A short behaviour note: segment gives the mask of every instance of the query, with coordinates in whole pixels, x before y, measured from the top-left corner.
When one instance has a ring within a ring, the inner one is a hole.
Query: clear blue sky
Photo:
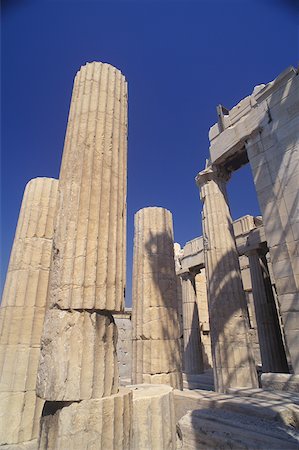
[[[122,70],[129,83],[128,207],[128,305],[130,301],[134,213],[144,206],[163,206],[173,212],[175,240],[181,244],[201,234],[200,212],[201,206],[194,178],[197,172],[203,168],[208,154],[208,129],[216,120],[216,105],[220,103],[230,108],[251,92],[255,85],[270,81],[288,66],[298,64],[298,16],[295,9],[296,1],[281,0],[259,0],[137,1],[115,0],[106,1],[8,0],[2,2],[2,109],[1,184],[2,190],[1,271],[4,280],[25,183],[37,176],[58,177],[74,75],[81,65],[89,61],[109,62]],[[246,167],[235,174],[229,185],[229,195],[233,217],[259,213],[250,170]]]

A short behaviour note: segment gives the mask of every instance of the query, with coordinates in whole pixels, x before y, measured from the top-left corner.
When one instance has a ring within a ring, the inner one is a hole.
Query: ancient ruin
[[[269,84],[257,86],[250,95],[229,111],[220,105],[217,109],[218,121],[210,130],[210,159],[196,178],[202,204],[203,235],[181,246],[175,242],[171,212],[162,207],[145,207],[135,214],[132,310],[125,306],[126,262],[127,85],[124,75],[112,65],[96,62],[82,66],[75,78],[59,179],[35,178],[26,186],[11,254],[0,311],[0,448],[4,450],[93,450],[256,449],[298,449],[299,441],[299,264],[298,241],[299,219],[298,203],[299,157],[299,71],[290,67]],[[250,163],[262,217],[245,216],[232,221],[226,187],[234,171]]]

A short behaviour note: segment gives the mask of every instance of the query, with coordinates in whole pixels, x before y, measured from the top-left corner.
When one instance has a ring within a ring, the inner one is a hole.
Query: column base
[[[94,450],[130,450],[132,433],[131,429],[132,425],[132,393],[129,389],[123,388],[116,394],[105,398],[86,400],[63,405],[63,402],[46,402],[44,410],[44,414],[41,421],[41,431],[39,445],[39,450],[87,450],[92,448]],[[49,412],[55,406],[61,405],[61,408],[51,413],[47,414],[47,408]]]

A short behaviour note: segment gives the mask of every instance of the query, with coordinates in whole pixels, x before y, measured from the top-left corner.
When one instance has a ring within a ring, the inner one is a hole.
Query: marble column
[[[44,402],[36,396],[36,382],[39,356],[40,352],[40,343],[44,320],[52,249],[53,227],[56,204],[58,181],[50,178],[37,178],[29,181],[25,189],[9,263],[0,311],[0,444],[16,444],[37,439],[39,432],[39,423]]]
[[[201,269],[200,272],[195,275],[195,281],[196,297],[199,319],[199,324],[201,344],[203,364],[204,366],[204,370],[210,369],[213,363],[212,362],[211,341],[210,334],[209,315],[208,306],[207,291],[207,287],[205,269]]]
[[[209,167],[197,175],[196,180],[199,187],[203,204],[203,231],[205,264],[208,286],[208,297],[215,387],[216,391],[224,392],[231,387],[248,387],[253,388],[258,387],[258,381],[249,334],[249,327],[247,315],[245,294],[243,290],[238,256],[230,212],[227,200],[226,187],[228,176],[216,167]]]
[[[270,279],[267,271],[265,254],[265,250],[251,249],[247,254],[249,261],[252,285],[252,289],[257,326],[262,364],[263,372],[289,372],[277,312]]]
[[[133,384],[148,383],[169,384],[176,388],[182,388],[181,358],[180,339],[181,333],[178,315],[177,284],[174,261],[172,215],[167,209],[155,207],[140,209],[135,215],[133,274],[132,322],[133,355],[132,380]]]
[[[66,439],[60,444],[61,418],[71,413],[71,421],[81,421],[80,416],[96,416],[94,408],[101,417],[101,409],[109,408],[109,396],[118,395],[119,410],[118,417],[126,416],[130,401],[120,401],[118,366],[116,354],[117,331],[113,316],[114,312],[122,311],[124,307],[126,227],[127,95],[127,84],[125,78],[119,70],[108,64],[93,62],[81,67],[75,78],[66,135],[59,181],[57,216],[53,244],[53,256],[48,294],[48,309],[45,319],[37,383],[37,394],[46,401],[45,409],[52,412],[63,406],[55,420],[44,415],[42,434],[44,441],[53,436],[52,443],[48,450],[59,448],[74,448],[71,440]],[[104,446],[105,436],[111,437],[103,420],[96,431],[104,436],[96,448],[113,448],[113,440],[108,446]],[[84,441],[80,441],[80,449],[88,448],[92,432],[89,428]],[[86,401],[82,410],[77,402]],[[69,401],[73,403],[70,409]]]
[[[189,374],[201,374],[204,370],[201,345],[198,312],[196,297],[194,277],[191,273],[188,272],[181,275],[182,285],[182,295],[183,317],[183,330],[184,348],[183,359],[184,373]]]

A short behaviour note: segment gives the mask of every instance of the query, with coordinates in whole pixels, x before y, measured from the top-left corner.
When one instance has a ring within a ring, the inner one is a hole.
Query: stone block
[[[162,306],[158,307],[148,307],[144,306],[143,308],[142,319],[138,322],[136,327],[134,327],[134,332],[133,339],[179,339],[181,335],[181,330],[179,325],[179,321],[178,312],[177,308],[166,307]]]
[[[163,384],[171,386],[177,389],[181,389],[183,388],[182,379],[182,372],[170,372],[172,373],[153,374],[155,375],[147,374],[141,374],[137,373],[137,378],[136,382],[138,383],[153,384]]]
[[[154,375],[163,373],[176,372],[181,368],[181,355],[180,340],[138,340],[133,342],[133,347],[135,344],[137,353],[136,358],[136,364],[137,372]]]
[[[189,412],[178,422],[178,431],[181,442],[181,448],[191,450],[207,450],[240,449],[253,450],[251,449],[263,450],[269,448],[279,450],[286,448],[289,450],[294,450],[298,448],[298,436],[291,428],[280,426],[269,420],[265,420],[261,418],[247,417],[246,415],[233,413],[225,411],[206,409],[207,410]]]
[[[39,433],[39,423],[44,402],[44,401],[36,397],[35,391],[28,391],[26,392],[15,392],[11,393],[3,392],[0,393],[0,445],[9,444],[17,444],[37,438]]]
[[[48,414],[47,407],[52,405],[46,403],[41,423],[41,430],[39,446],[39,450],[132,450],[132,393],[129,389],[123,388],[116,394],[100,399],[85,400],[60,406],[62,407],[51,414],[51,407]]]
[[[44,322],[45,308],[37,307],[31,307],[23,306],[17,307],[5,306],[0,309],[0,345],[18,345],[39,346]]]
[[[37,382],[37,392],[40,397],[50,401],[75,401],[93,398],[99,398],[116,393],[118,388],[118,372],[116,351],[117,329],[112,316],[94,313],[53,309],[47,312],[42,340],[40,361]]]
[[[170,386],[162,385],[152,385],[142,384],[129,386],[133,393],[133,435],[132,450],[176,450],[176,427],[174,405],[173,394],[173,390]]]
[[[290,392],[299,393],[299,375],[288,374],[270,373],[265,373],[261,375],[261,382],[263,389],[274,391],[283,391]]]
[[[0,345],[0,371],[1,375],[0,392],[18,392],[34,390],[36,385],[36,377],[38,366],[40,351],[40,346],[30,347],[26,345]]]

